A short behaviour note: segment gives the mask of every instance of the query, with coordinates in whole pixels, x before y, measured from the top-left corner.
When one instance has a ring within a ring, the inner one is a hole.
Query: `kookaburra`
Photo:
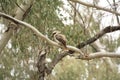
[[[61,34],[61,32],[59,31],[54,31],[52,34],[53,37],[55,41],[56,42],[60,45],[64,47],[62,48],[65,50],[67,50],[66,43],[67,39],[66,39],[65,35]]]

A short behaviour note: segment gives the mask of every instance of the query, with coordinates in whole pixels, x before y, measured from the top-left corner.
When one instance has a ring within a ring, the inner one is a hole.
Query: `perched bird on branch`
[[[64,47],[63,48],[64,50],[68,50],[66,46],[66,42],[67,40],[65,36],[66,35],[61,34],[61,32],[59,31],[54,31],[52,34],[53,37],[55,41],[56,42],[60,45]]]

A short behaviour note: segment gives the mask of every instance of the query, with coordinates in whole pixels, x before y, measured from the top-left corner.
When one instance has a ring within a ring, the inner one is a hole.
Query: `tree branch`
[[[98,6],[91,4],[86,3],[79,0],[70,0],[70,1],[78,3],[89,7],[96,8],[96,9],[106,11],[111,13],[116,14],[120,16],[120,13],[116,12],[117,11],[113,11],[109,9],[108,9]]]
[[[76,59],[89,60],[97,58],[105,57],[116,58],[120,58],[120,53],[108,52],[97,52],[95,53],[91,53],[86,57],[79,57]]]
[[[63,48],[61,47],[63,46],[61,46],[57,43],[51,40],[47,37],[45,36],[41,33],[34,27],[31,25],[27,23],[14,18],[6,14],[0,12],[0,16],[1,16],[7,19],[12,21],[17,24],[25,26],[30,29],[39,37],[45,40],[50,44],[55,46]],[[67,45],[67,48],[70,50],[72,50],[83,55],[82,51],[79,49],[75,47]]]
[[[105,28],[94,36],[86,41],[77,45],[77,48],[81,49],[82,48],[87,45],[92,43],[104,35],[104,34],[118,30],[120,30],[120,26],[111,26],[113,27],[109,26]],[[103,54],[105,53],[101,54],[99,54],[103,52],[101,52],[99,53],[93,54],[93,53],[89,55],[87,56],[89,57],[81,56],[79,58],[84,60],[88,60],[96,58],[107,57],[115,57],[116,58],[118,54],[116,54],[116,55],[112,53],[113,54],[108,55],[110,54]],[[68,55],[70,53],[71,54],[75,52],[71,50],[69,50],[69,52],[56,55],[58,56],[54,58],[52,63],[50,65],[51,67],[49,71],[53,71],[52,70],[57,63],[64,57]],[[120,59],[120,56],[119,57]]]
[[[57,54],[52,61],[48,66],[46,70],[46,73],[49,74],[50,74],[57,63],[62,60],[62,58],[68,55],[70,53],[66,51],[64,52],[60,53],[62,54]]]
[[[91,43],[92,43],[104,35],[104,34],[118,30],[120,30],[120,26],[109,26],[107,27],[101,31],[93,37],[84,42],[79,44],[77,47],[78,48],[76,48],[72,46],[68,46],[66,47],[70,50],[66,52],[64,52],[61,54],[57,54],[55,58],[53,59],[52,64],[51,62],[48,69],[47,67],[47,72],[50,73],[51,73],[52,70],[57,63],[64,57],[70,53],[78,52],[79,53],[83,54],[80,49],[81,48]],[[14,18],[10,16],[0,12],[0,16],[1,16],[14,22],[17,24],[19,24],[27,27],[28,28],[29,28],[39,37],[45,40],[50,44],[58,47],[62,47],[60,45],[46,37],[41,33],[34,27],[31,25],[27,23]],[[91,59],[103,57],[117,57],[117,55],[120,57],[118,54],[116,55],[112,53],[109,55],[110,54],[105,54],[101,52],[100,53],[92,54],[91,54],[87,57],[81,56],[83,57],[79,59],[91,60],[89,59]]]
[[[95,41],[95,42],[91,44],[96,50],[96,52],[109,52],[104,49],[106,49],[105,44],[104,46],[101,42],[100,44],[100,40],[99,40]],[[101,59],[105,61],[104,62],[108,65],[109,65],[109,66],[112,71],[116,71],[114,70],[118,68],[117,67],[116,63],[115,63],[110,59],[112,58],[106,57]],[[113,67],[113,65],[114,65],[114,66]]]
[[[7,22],[5,22],[9,24],[7,27],[9,28],[0,36],[2,36],[0,40],[0,54],[4,48],[13,34],[13,32],[17,31],[16,30],[15,28],[15,30],[12,28],[10,27],[14,27],[13,26],[17,28],[18,28],[18,25],[14,25],[11,23]],[[16,11],[14,16],[15,16],[16,19],[23,20],[26,16],[26,12],[30,9],[33,4],[34,0],[30,0],[25,2],[27,3],[25,5],[24,3],[19,6],[23,9],[24,9],[24,11],[22,10],[18,7]],[[7,24],[6,23],[6,25],[7,25]]]
[[[104,35],[104,34],[109,33],[115,31],[120,30],[120,26],[110,26],[106,27],[101,31],[96,34],[96,35],[86,41],[81,43],[77,45],[77,48],[80,48],[78,49],[82,48],[87,45],[92,43]]]
[[[82,48],[87,45],[92,43],[104,35],[104,34],[112,32],[118,30],[120,30],[120,26],[109,26],[105,28],[101,31],[91,38],[82,43],[78,44],[77,47],[77,48],[81,49],[79,48]],[[88,56],[88,57],[83,56],[81,57],[80,55],[80,59],[87,60],[89,60],[97,58],[105,57],[109,57],[114,58],[112,57],[116,58],[120,58],[120,54],[110,53],[111,54],[106,53],[108,52],[101,54],[103,52],[99,52],[95,54],[93,54],[93,53]],[[74,51],[70,50],[68,50],[70,51],[66,53],[62,53],[55,56],[57,57],[55,57],[50,65],[51,68],[49,68],[50,73],[54,67],[61,59],[67,55],[69,54],[67,53],[74,53]],[[102,10],[116,14],[120,15],[120,14],[114,11],[108,10],[110,9],[105,9],[98,6],[92,5],[90,5],[88,4],[89,7],[91,7]],[[86,5],[86,4],[87,3],[83,4]],[[72,1],[74,0],[70,0]]]
[[[47,54],[46,50],[40,50],[39,53],[37,62],[37,66],[39,74],[39,80],[44,80],[45,74],[45,68],[46,70],[45,64],[46,54]]]

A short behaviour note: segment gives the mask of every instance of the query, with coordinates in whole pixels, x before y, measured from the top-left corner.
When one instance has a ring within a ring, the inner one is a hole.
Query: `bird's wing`
[[[66,37],[65,36],[61,34],[57,34],[56,37],[56,39],[60,42],[66,47]]]

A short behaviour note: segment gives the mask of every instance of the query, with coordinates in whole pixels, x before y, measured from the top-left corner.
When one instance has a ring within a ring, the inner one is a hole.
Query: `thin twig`
[[[119,15],[120,17],[120,13],[116,12],[117,11],[113,11],[109,9],[108,9],[98,6],[91,4],[86,3],[79,0],[70,0],[70,1],[78,3],[89,7],[96,8],[96,9],[101,10],[115,14]]]

